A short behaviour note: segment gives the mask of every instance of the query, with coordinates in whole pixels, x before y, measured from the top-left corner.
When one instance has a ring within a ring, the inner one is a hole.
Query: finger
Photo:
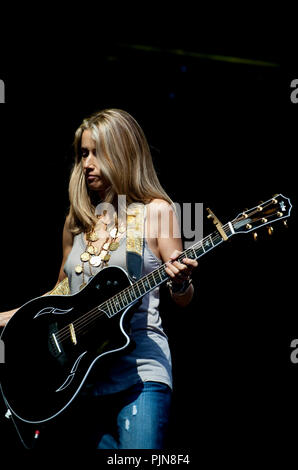
[[[185,277],[189,277],[191,274],[195,266],[193,263],[182,263],[175,261],[172,264],[172,266],[177,267],[175,268],[179,269],[181,275]],[[191,261],[193,261],[192,259]]]
[[[169,262],[167,263],[166,264],[167,268],[173,272],[175,274],[177,274],[179,271],[178,267],[173,264],[175,263],[171,263]]]
[[[176,277],[175,276],[175,274],[169,267],[165,267],[165,270],[168,275],[172,278]]]
[[[182,262],[189,266],[197,267],[198,266],[198,262],[195,260],[189,258],[185,258],[181,261],[184,261]]]
[[[178,250],[173,250],[175,251],[171,254],[170,259],[170,260],[174,260],[178,258],[178,257],[182,252]]]
[[[172,264],[172,266],[176,267],[179,270],[183,270],[187,269],[187,265],[178,261],[173,261]]]
[[[165,270],[167,273],[171,278],[173,280],[178,283],[182,283],[184,281],[185,277],[186,276],[182,275],[181,271],[180,271],[172,265],[166,265]]]

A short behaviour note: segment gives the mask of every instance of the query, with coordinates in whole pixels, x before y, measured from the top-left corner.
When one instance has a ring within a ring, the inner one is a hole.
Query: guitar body
[[[47,296],[34,299],[22,306],[10,320],[4,329],[1,336],[5,346],[5,362],[1,385],[1,390],[6,404],[15,415],[25,422],[36,423],[47,421],[61,413],[72,401],[78,393],[95,363],[97,372],[98,366],[104,368],[114,354],[124,352],[130,344],[128,333],[129,322],[133,310],[131,306],[110,317],[97,307],[120,291],[131,285],[128,275],[122,268],[113,266],[105,268],[95,275],[79,293],[69,296]],[[84,314],[88,313],[92,315],[87,329]],[[73,330],[71,325],[76,325]]]

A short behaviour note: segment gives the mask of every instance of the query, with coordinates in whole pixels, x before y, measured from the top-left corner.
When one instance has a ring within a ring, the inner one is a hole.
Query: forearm
[[[18,308],[3,312],[0,313],[0,327],[2,327],[6,325],[9,320],[19,308]]]
[[[0,312],[0,327],[4,327],[13,315],[18,311],[20,307],[13,309],[8,311]],[[46,296],[50,294],[51,291],[50,291],[46,293],[41,296]]]

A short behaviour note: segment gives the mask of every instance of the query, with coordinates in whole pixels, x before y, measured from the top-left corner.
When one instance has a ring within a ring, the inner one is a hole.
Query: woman
[[[182,264],[176,260],[182,249],[181,237],[177,237],[178,223],[172,202],[159,183],[153,164],[148,144],[141,128],[131,115],[119,109],[108,109],[99,112],[84,120],[75,133],[75,161],[69,184],[70,210],[65,222],[63,233],[63,258],[57,284],[67,277],[72,295],[82,289],[90,278],[106,265],[112,264],[126,268],[125,218],[119,216],[120,209],[126,214],[127,207],[136,202],[144,204],[144,244],[142,264],[142,276],[167,262],[166,271],[171,280],[170,287],[173,300],[180,306],[185,306],[192,300],[193,288],[190,277],[193,268],[197,266],[197,261],[185,257]],[[100,419],[94,419],[93,445],[100,449],[123,448],[137,449],[141,448],[158,449],[163,448],[170,407],[172,383],[171,368],[171,357],[167,338],[163,330],[159,313],[159,289],[155,288],[145,296],[132,317],[130,334],[135,348],[113,361],[106,376],[96,377],[96,369],[91,383],[87,384],[85,393],[93,396],[92,403],[92,414],[96,413],[94,406],[100,408]],[[3,326],[16,310],[0,314],[0,321]],[[97,212],[99,208],[108,207],[107,202],[117,210],[113,213],[107,210]],[[125,207],[119,207],[119,195],[125,196]],[[170,222],[163,225],[164,220]]]

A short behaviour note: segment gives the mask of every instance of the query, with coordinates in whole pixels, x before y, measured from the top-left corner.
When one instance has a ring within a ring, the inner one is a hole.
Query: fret
[[[106,300],[108,301],[105,301],[103,305],[105,305],[107,307],[108,311],[107,315],[110,316],[114,315],[113,314],[113,312],[110,305],[110,300]],[[98,309],[100,310],[101,305],[100,307],[99,305]]]
[[[159,267],[157,270],[152,272],[151,274],[154,281],[154,283],[153,288],[151,285],[151,289],[154,288],[158,286],[168,277],[164,270],[164,272],[163,273]]]
[[[123,293],[122,294],[121,292],[117,294],[117,296],[119,300],[119,302],[122,308],[123,308],[127,305],[126,304],[124,300]],[[121,304],[122,302],[122,306]]]
[[[122,308],[120,303],[118,299],[118,295],[117,295],[112,298],[111,299],[112,304],[115,309],[115,310],[114,314],[118,312]]]
[[[142,295],[146,294],[146,290],[142,282],[142,280],[141,278],[138,282],[138,287],[141,294]]]
[[[108,307],[110,316],[111,318],[116,312],[114,310],[112,301],[111,300],[110,298],[109,300],[105,302]]]
[[[145,286],[146,291],[149,291],[151,288],[151,286],[148,276],[146,276],[144,281],[143,282],[144,288]]]
[[[134,293],[135,293],[137,298],[139,297],[141,293],[139,287],[138,288],[138,283],[135,283],[133,286]],[[137,288],[139,292],[136,291]]]
[[[211,240],[209,235],[207,238],[202,241],[205,251],[207,251],[211,250],[214,246],[212,239],[211,237]]]
[[[107,315],[110,317],[115,316],[114,315],[134,301],[143,296],[154,288],[168,278],[168,276],[164,269],[159,268],[151,273],[133,284],[104,303],[107,305],[108,310]]]
[[[212,236],[214,247],[218,245],[223,242],[223,238],[217,233],[211,235],[215,235],[213,236]]]
[[[128,289],[129,297],[130,295],[130,299],[133,303],[134,299],[135,301],[137,297],[135,292],[132,286]]]
[[[108,317],[111,318],[112,314],[111,315],[110,307],[108,303],[109,302],[105,302],[105,304],[104,304],[107,308],[108,311],[105,310],[107,309],[104,310]],[[102,310],[99,308],[98,306],[98,310]]]
[[[128,294],[129,294],[130,300],[129,302],[131,302],[135,300],[136,298],[134,294],[134,292],[132,288],[133,287],[129,287],[127,290]]]
[[[152,286],[150,280],[150,275],[147,275],[146,277],[149,285],[150,287],[151,290],[152,288]]]
[[[168,277],[168,275],[165,270],[164,267],[162,267],[158,269],[159,273],[159,275],[162,281],[165,281]]]
[[[190,247],[190,248],[184,251],[178,258],[178,259],[181,263],[185,257],[192,259],[195,259],[196,257],[196,252],[194,248],[192,247]]]
[[[202,240],[202,244],[204,248],[204,250],[205,252],[210,250],[211,249],[210,244],[210,243],[209,239],[204,239]]]
[[[159,274],[159,269],[156,269],[158,270],[152,272],[151,274],[154,282],[155,283],[154,287],[156,287],[160,282],[161,276]],[[158,277],[159,279],[156,278]]]
[[[204,254],[204,252],[201,246],[199,248],[195,249],[196,254],[196,258],[198,258]]]
[[[124,297],[125,295],[125,299],[127,306],[130,302],[130,301],[127,297],[127,292],[126,288],[123,292]]]
[[[139,291],[141,296],[145,294],[146,292],[143,285],[142,284],[141,280],[140,279],[137,283]]]
[[[159,282],[156,278],[156,273],[157,272],[153,271],[146,276],[148,281],[149,289],[150,290],[154,289],[158,284]]]

